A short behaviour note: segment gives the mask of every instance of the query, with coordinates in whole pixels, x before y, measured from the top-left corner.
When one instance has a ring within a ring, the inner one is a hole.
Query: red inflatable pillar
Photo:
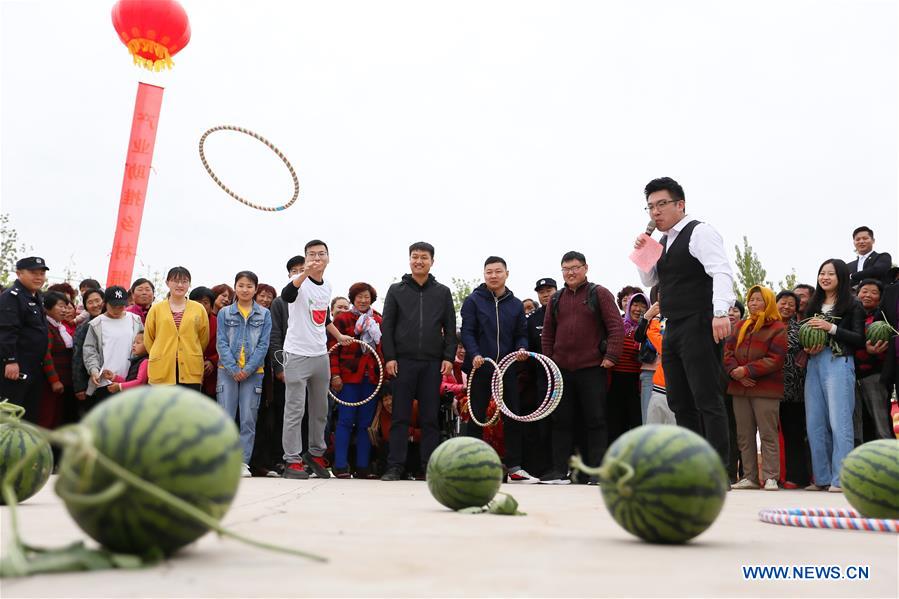
[[[131,282],[152,160],[164,88],[140,82],[138,86],[118,212],[115,233],[108,270],[106,286],[119,285],[128,288]]]

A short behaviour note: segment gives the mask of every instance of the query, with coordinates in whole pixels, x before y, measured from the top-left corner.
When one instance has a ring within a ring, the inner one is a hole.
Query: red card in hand
[[[642,247],[633,251],[628,258],[642,271],[648,273],[656,264],[662,253],[663,249],[661,244],[649,236],[644,233],[640,235],[646,242]]]

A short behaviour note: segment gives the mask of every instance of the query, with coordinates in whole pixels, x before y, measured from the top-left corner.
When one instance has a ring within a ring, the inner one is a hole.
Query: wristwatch
[[[714,317],[716,318],[720,318],[727,317],[729,313],[725,310],[715,310],[714,313]]]

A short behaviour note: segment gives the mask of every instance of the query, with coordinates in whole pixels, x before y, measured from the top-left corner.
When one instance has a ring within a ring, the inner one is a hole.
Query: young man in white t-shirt
[[[330,381],[330,364],[326,345],[328,332],[341,344],[351,343],[353,338],[341,334],[331,322],[330,315],[331,287],[324,281],[323,274],[329,262],[328,246],[322,241],[314,239],[305,245],[305,269],[303,273],[292,277],[290,283],[282,290],[281,297],[288,305],[288,325],[283,347],[283,361],[286,389],[282,440],[286,465],[283,478],[306,479],[311,473],[320,478],[329,478],[327,463],[323,456],[326,448],[324,433],[328,410],[328,392]],[[306,407],[307,391],[309,408],[308,431],[308,452],[302,455],[302,421]]]

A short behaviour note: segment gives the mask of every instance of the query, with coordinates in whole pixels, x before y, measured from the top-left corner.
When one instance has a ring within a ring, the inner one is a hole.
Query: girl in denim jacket
[[[269,310],[262,307],[254,301],[258,280],[257,275],[249,271],[240,271],[235,278],[235,302],[222,308],[217,315],[217,329],[216,342],[219,359],[216,393],[218,402],[233,420],[239,408],[240,420],[240,439],[243,456],[243,477],[251,476],[248,466],[254,445],[257,413],[261,396],[264,362],[268,350],[271,330],[271,316]]]

